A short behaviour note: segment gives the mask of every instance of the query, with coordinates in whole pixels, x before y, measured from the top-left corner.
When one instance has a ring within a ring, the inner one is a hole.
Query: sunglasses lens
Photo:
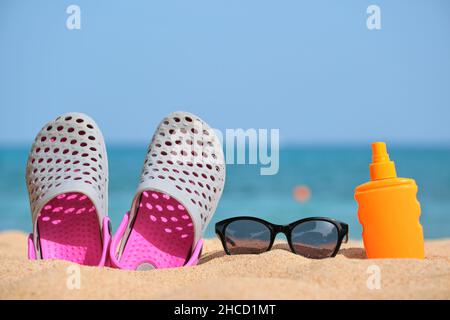
[[[309,221],[298,224],[292,231],[291,238],[292,243],[295,253],[310,258],[318,259],[330,257],[336,248],[338,241],[338,230],[335,225],[327,221],[315,220],[317,221]]]
[[[267,251],[270,245],[271,234],[270,230],[267,226],[260,222],[252,220],[237,220],[230,223],[226,228],[224,233],[226,246],[230,254],[258,254]]]

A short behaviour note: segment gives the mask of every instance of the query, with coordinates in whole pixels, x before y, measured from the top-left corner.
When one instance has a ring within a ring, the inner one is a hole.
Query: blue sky
[[[108,143],[139,143],[148,141],[161,118],[170,111],[185,110],[197,113],[215,128],[279,128],[283,143],[367,143],[375,139],[407,144],[450,143],[450,2],[445,0],[375,1],[222,0],[106,1],[42,1],[1,0],[0,8],[0,143],[30,143],[43,124],[58,115],[70,111],[86,112],[97,120]],[[366,26],[366,9],[371,3],[381,6],[382,30],[369,31]],[[66,25],[66,7],[75,3],[81,7],[81,30],[67,30]]]

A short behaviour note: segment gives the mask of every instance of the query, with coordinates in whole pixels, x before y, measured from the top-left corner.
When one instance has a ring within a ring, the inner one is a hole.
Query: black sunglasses
[[[272,248],[275,238],[278,233],[284,233],[287,239],[291,251],[295,253],[309,258],[318,259],[326,258],[335,256],[339,250],[342,242],[346,243],[348,240],[348,224],[332,219],[320,217],[314,217],[302,219],[286,225],[277,225],[258,218],[245,216],[230,218],[216,223],[215,228],[216,233],[221,241],[225,251],[228,255],[241,254],[259,254],[268,251]]]

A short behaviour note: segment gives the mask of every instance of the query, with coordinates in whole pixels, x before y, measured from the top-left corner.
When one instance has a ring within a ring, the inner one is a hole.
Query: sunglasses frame
[[[282,225],[274,224],[260,218],[248,216],[239,216],[230,218],[220,221],[215,224],[215,231],[220,240],[227,255],[231,255],[231,254],[227,247],[225,235],[225,231],[230,223],[241,220],[249,220],[258,222],[266,226],[270,231],[270,243],[268,247],[264,252],[270,251],[274,243],[276,237],[279,233],[283,233],[286,237],[291,251],[295,254],[302,255],[296,252],[295,252],[292,241],[292,232],[295,227],[300,224],[311,221],[324,221],[332,224],[338,229],[338,238],[335,249],[331,255],[323,258],[335,257],[339,250],[342,243],[346,243],[348,240],[348,224],[337,220],[324,217],[311,217],[298,220],[286,225]]]

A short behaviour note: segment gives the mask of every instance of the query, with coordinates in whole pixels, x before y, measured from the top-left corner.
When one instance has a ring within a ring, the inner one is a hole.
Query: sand
[[[0,232],[0,299],[450,299],[450,239],[426,241],[426,259],[421,261],[412,259],[398,260],[387,259],[367,260],[360,241],[352,241],[344,245],[337,257],[323,260],[311,260],[293,254],[286,250],[285,244],[278,244],[274,250],[260,255],[225,256],[217,239],[206,240],[203,256],[198,266],[185,268],[133,272],[104,268],[79,266],[63,261],[28,261],[26,257],[26,235],[21,232]],[[72,281],[78,271],[80,282]],[[380,270],[380,277],[373,273]],[[380,280],[378,289],[376,279]]]

